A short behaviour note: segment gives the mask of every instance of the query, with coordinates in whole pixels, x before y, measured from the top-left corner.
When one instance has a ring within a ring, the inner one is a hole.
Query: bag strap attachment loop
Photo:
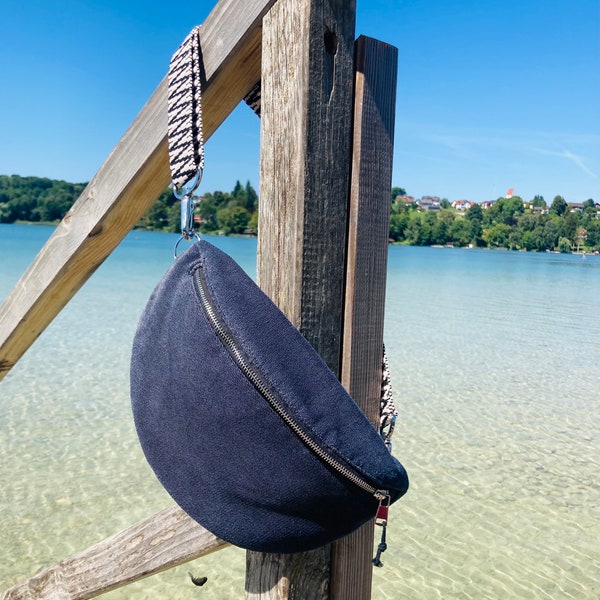
[[[168,135],[169,157],[173,193],[177,199],[181,200],[181,237],[176,244],[174,253],[177,257],[177,248],[182,239],[189,241],[199,236],[193,229],[194,196],[200,184],[204,168],[204,146],[202,120],[201,91],[201,65],[199,32],[201,26],[195,26],[171,58],[168,76]]]

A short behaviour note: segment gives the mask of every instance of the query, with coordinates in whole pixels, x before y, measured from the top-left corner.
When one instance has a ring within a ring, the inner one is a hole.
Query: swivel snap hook
[[[200,237],[194,230],[194,212],[195,200],[194,193],[198,188],[202,178],[203,171],[200,167],[195,176],[178,189],[174,182],[171,185],[174,196],[181,201],[180,225],[181,231],[181,235],[176,244],[174,250],[174,259],[178,257],[177,250],[181,241],[184,240],[189,242],[194,239],[200,239]]]

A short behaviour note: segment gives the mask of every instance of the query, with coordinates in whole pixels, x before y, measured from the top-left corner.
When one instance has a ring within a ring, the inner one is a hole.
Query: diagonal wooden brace
[[[0,381],[41,333],[151,206],[170,181],[167,144],[167,83],[165,78],[97,173],[93,178],[0,308]],[[202,25],[201,48],[205,78],[203,111],[205,135],[207,140],[260,78],[261,65],[262,19],[276,0],[221,0]]]

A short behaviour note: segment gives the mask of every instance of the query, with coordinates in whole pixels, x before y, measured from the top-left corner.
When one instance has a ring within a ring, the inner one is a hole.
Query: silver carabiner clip
[[[177,250],[179,245],[182,240],[190,241],[193,239],[200,239],[200,237],[194,230],[194,217],[193,213],[195,204],[194,197],[194,193],[198,188],[202,179],[203,169],[199,168],[195,176],[179,188],[172,182],[171,186],[174,196],[181,201],[181,214],[180,219],[181,235],[176,244],[174,250],[174,258],[177,259]]]
[[[188,241],[194,236],[193,225],[193,212],[195,203],[192,195],[186,195],[181,200],[181,210],[180,223],[182,235],[182,238]]]

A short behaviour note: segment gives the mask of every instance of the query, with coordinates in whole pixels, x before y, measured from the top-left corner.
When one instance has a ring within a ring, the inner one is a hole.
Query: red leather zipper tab
[[[382,526],[385,524],[387,524],[388,518],[389,505],[385,504],[380,504],[378,508],[375,520],[375,524]]]

